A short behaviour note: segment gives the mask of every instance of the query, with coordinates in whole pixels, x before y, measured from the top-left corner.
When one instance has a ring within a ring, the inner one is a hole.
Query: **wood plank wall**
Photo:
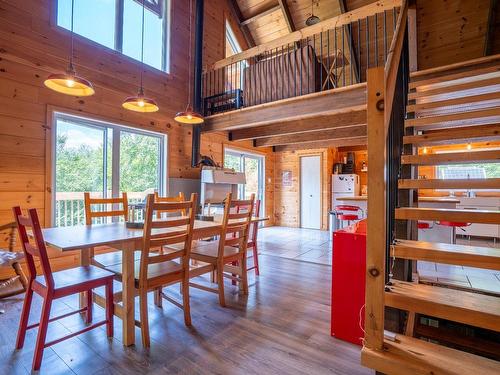
[[[171,29],[171,69],[168,75],[151,68],[144,69],[145,92],[156,99],[160,107],[159,113],[143,115],[123,110],[121,104],[125,97],[136,94],[140,66],[139,62],[80,37],[75,37],[75,63],[77,71],[92,82],[96,89],[96,95],[86,98],[75,98],[56,93],[43,87],[43,80],[52,72],[60,72],[66,70],[70,39],[68,32],[51,24],[51,13],[54,2],[50,0],[0,0],[0,224],[12,221],[11,207],[18,204],[25,208],[36,207],[43,219],[46,207],[45,201],[47,168],[46,138],[51,130],[47,119],[51,108],[79,113],[83,116],[104,119],[117,123],[165,133],[169,135],[169,177],[184,178],[199,178],[199,170],[191,168],[191,127],[179,125],[173,121],[173,115],[186,106],[188,77],[188,2],[172,0]],[[225,0],[205,1],[205,38],[204,61],[208,63],[224,58],[225,19],[232,16]],[[225,134],[207,134],[202,136],[202,153],[212,155],[218,162],[222,162],[223,144],[229,143]],[[266,201],[267,215],[273,217],[273,156],[270,150],[266,150]],[[0,233],[0,248],[6,244],[7,233]],[[59,263],[67,266],[75,256],[71,255]],[[254,148],[248,143],[237,143],[238,147]]]

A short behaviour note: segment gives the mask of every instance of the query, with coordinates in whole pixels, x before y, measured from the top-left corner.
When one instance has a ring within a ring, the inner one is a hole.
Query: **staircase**
[[[401,157],[401,164],[413,167],[476,163],[500,162],[500,149],[468,150],[466,144],[473,142],[491,142],[500,140],[500,54],[460,63],[413,73],[410,77],[407,111],[403,144],[414,151]],[[384,305],[406,311],[410,318],[414,314],[421,314],[500,332],[500,297],[438,286],[393,280],[384,290]],[[385,338],[383,350],[363,349],[362,364],[387,374],[500,374],[500,362],[428,342],[408,336],[396,335],[395,341]],[[495,248],[397,239],[390,245],[390,257],[474,267],[500,271],[500,249]],[[422,208],[418,207],[397,207],[395,211],[395,219],[415,223],[421,220],[430,221],[447,221],[488,224],[500,224],[500,211]],[[443,189],[500,189],[500,178],[484,179],[399,179],[398,190]],[[422,149],[437,145],[461,145],[458,151],[438,154],[424,153]]]

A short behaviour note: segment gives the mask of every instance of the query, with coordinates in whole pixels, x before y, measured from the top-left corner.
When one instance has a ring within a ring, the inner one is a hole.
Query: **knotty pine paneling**
[[[48,121],[50,111],[54,109],[144,129],[167,133],[169,138],[169,152],[168,169],[170,177],[185,178],[199,178],[199,170],[191,168],[191,127],[177,124],[173,120],[174,114],[185,107],[188,93],[189,57],[188,48],[189,9],[187,2],[172,0],[171,29],[171,58],[169,75],[147,66],[144,71],[145,91],[159,102],[160,112],[152,114],[139,114],[122,109],[121,104],[125,97],[136,94],[141,63],[81,37],[75,36],[75,63],[77,71],[92,82],[97,90],[93,97],[75,98],[59,94],[45,88],[42,83],[49,74],[66,70],[70,41],[68,32],[51,24],[52,0],[1,0],[0,8],[0,225],[12,221],[11,207],[18,204],[26,208],[33,207],[38,209],[41,220],[45,225],[45,213],[51,209],[46,204],[47,153],[46,140],[51,130]],[[224,58],[225,32],[225,19],[231,16],[226,0],[205,1],[205,25],[204,64]],[[223,144],[228,143],[226,134],[209,134],[202,137],[202,153],[214,156],[218,163],[222,161]],[[274,156],[267,150],[266,160],[266,207],[268,216],[273,217],[273,198]],[[54,262],[56,268],[74,265],[75,255],[63,255]],[[0,269],[0,280],[8,276],[10,269]],[[5,245],[5,233],[0,233],[0,248]],[[243,37],[234,28],[242,46],[246,47]],[[254,148],[248,143],[237,143],[237,147]]]

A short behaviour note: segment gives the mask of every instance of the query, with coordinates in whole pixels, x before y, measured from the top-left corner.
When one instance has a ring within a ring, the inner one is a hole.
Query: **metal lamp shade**
[[[138,96],[129,97],[123,102],[122,107],[128,110],[144,113],[156,112],[160,109],[157,104],[153,99],[144,97],[145,96],[136,95]]]
[[[95,91],[91,82],[83,78],[71,74],[65,73],[67,74],[52,74],[44,81],[44,85],[50,89],[63,94],[74,96],[89,96],[94,95]]]

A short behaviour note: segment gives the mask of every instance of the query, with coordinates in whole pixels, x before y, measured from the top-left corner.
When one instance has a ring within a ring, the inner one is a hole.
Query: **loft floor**
[[[115,338],[109,343],[103,329],[96,329],[48,348],[45,353],[40,374],[159,374],[172,373],[205,374],[211,373],[226,374],[345,374],[353,375],[372,374],[372,370],[360,366],[360,347],[343,342],[330,337],[330,283],[331,267],[323,265],[304,263],[272,256],[261,255],[261,277],[250,276],[250,295],[247,300],[238,295],[235,288],[228,285],[226,292],[227,308],[220,308],[216,295],[191,288],[191,307],[193,326],[190,330],[184,326],[182,311],[166,302],[162,310],[155,307],[151,295],[149,308],[152,345],[149,351],[144,350],[140,343],[140,335],[137,328],[136,347],[124,348],[121,343],[121,321],[115,318]],[[31,366],[36,330],[28,331],[25,348],[18,352],[13,351],[22,302],[22,296],[0,300],[0,309],[7,310],[0,318],[0,374],[27,374]],[[51,324],[48,336],[49,340],[63,333],[80,329],[83,323],[81,318],[76,315]],[[76,297],[56,301],[53,313],[58,315],[76,307],[78,303]],[[35,298],[32,319],[38,319],[40,312],[40,298]],[[96,319],[100,319],[104,311],[95,307]],[[178,292],[178,287],[169,289],[174,293]]]

